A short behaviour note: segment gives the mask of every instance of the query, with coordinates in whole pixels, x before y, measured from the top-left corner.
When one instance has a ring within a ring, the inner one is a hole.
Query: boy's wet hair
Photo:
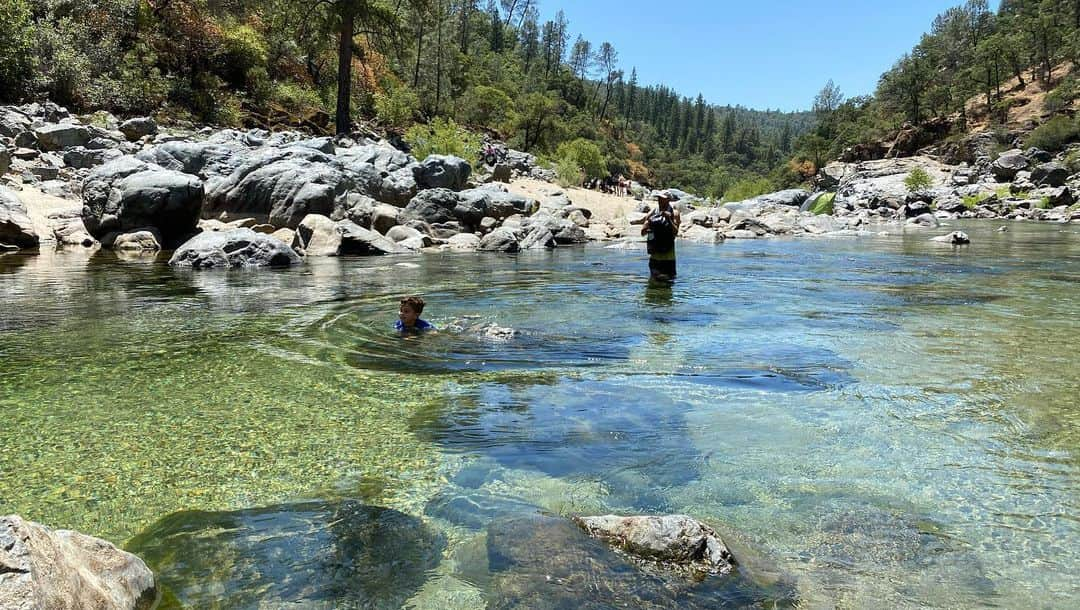
[[[415,296],[400,299],[400,305],[407,306],[418,314],[422,314],[424,308],[426,303],[421,297]]]

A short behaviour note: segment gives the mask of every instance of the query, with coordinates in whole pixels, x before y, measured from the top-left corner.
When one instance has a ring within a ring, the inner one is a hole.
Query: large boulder
[[[451,222],[457,219],[456,210],[460,202],[458,194],[448,189],[442,188],[423,190],[415,196],[404,209],[402,217],[408,220],[419,220],[431,224]],[[485,215],[481,213],[477,220]]]
[[[407,248],[400,246],[392,240],[374,231],[364,228],[350,221],[346,220],[337,223],[336,229],[341,235],[342,240],[340,254],[365,256],[399,254],[410,252]]]
[[[77,146],[86,146],[94,136],[93,132],[87,126],[71,123],[62,123],[60,124],[48,124],[37,128],[33,130],[40,148],[45,151],[57,151]]]
[[[220,215],[254,217],[261,222],[280,227],[295,228],[310,213],[332,216],[340,201],[344,205],[347,193],[355,187],[352,177],[334,158],[310,148],[300,147],[289,147],[282,149],[271,149],[255,154],[227,177],[214,183],[207,192],[205,212],[210,218]]]
[[[0,176],[8,172],[11,160],[11,154],[7,147],[0,143]]]
[[[1051,162],[1041,164],[1035,167],[1031,173],[1030,180],[1039,186],[1046,187],[1061,187],[1065,185],[1069,176],[1069,171],[1063,164]]]
[[[14,192],[0,184],[0,245],[15,246],[19,248],[34,248],[39,246],[40,239],[24,205]]]
[[[24,113],[12,107],[0,107],[0,136],[4,137],[15,138],[23,133],[29,132],[33,124],[32,119]]]
[[[519,250],[538,250],[555,248],[557,243],[551,231],[547,228],[543,226],[536,226],[531,230],[519,241]]]
[[[126,139],[133,142],[137,141],[146,136],[158,134],[158,127],[154,119],[147,117],[133,118],[125,121],[119,125],[119,131],[124,135]]]
[[[167,169],[199,176],[205,180],[213,176],[228,176],[247,160],[250,153],[248,148],[236,142],[220,143],[177,141],[169,141],[147,148],[137,153],[135,157],[148,163],[155,164]]]
[[[91,234],[99,238],[107,233],[155,226],[166,240],[189,235],[195,230],[202,210],[204,191],[202,182],[198,177],[153,166],[128,156],[94,169],[88,177],[83,186],[83,220]]]
[[[811,196],[811,192],[804,189],[790,189],[759,196],[755,200],[759,203],[765,205],[777,205],[790,206],[798,208]]]
[[[1008,182],[1013,180],[1019,172],[1027,169],[1030,164],[1029,159],[1019,150],[1011,150],[1003,153],[995,160],[991,166],[991,170],[995,177],[1000,182]]]
[[[104,164],[117,159],[124,155],[121,151],[114,149],[101,148],[97,149],[90,149],[83,147],[74,147],[63,151],[63,161],[66,166],[77,169],[90,169]]]
[[[177,249],[168,263],[173,266],[206,269],[265,267],[282,267],[301,264],[303,260],[290,246],[271,236],[255,232],[250,229],[243,228],[228,231],[200,233]]]
[[[495,229],[481,239],[478,249],[485,252],[492,252],[515,253],[520,250],[520,246],[518,238],[514,231],[508,228],[501,227]]]
[[[73,531],[57,530],[12,515],[0,518],[0,608],[15,610],[77,609],[130,610],[149,608],[156,599],[155,576],[142,560],[131,554],[120,550],[108,542]]]
[[[120,234],[110,239],[112,249],[120,251],[153,252],[161,250],[161,239],[156,229],[151,227]]]
[[[414,176],[417,184],[422,188],[444,188],[456,191],[464,189],[470,176],[472,169],[468,162],[456,156],[431,155],[414,168]]]
[[[586,243],[588,239],[583,229],[572,221],[566,218],[559,218],[545,211],[541,211],[523,220],[522,225],[523,230],[530,233],[537,228],[542,228],[550,232],[557,243],[565,245],[569,244]]]
[[[391,229],[401,223],[400,222],[401,209],[394,206],[386,204],[381,204],[374,207],[371,216],[370,228],[379,233],[385,235]]]
[[[335,256],[340,253],[342,240],[341,233],[337,231],[337,227],[334,221],[327,217],[319,214],[310,214],[303,219],[295,231],[293,245],[294,249],[302,250],[306,256]]]

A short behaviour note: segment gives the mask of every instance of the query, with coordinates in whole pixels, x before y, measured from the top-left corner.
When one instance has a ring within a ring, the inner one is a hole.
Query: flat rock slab
[[[164,607],[199,608],[294,608],[315,609],[346,608],[399,608],[422,586],[441,558],[446,542],[416,518],[394,510],[349,501],[290,504],[232,512],[185,511],[168,516],[133,538],[128,546],[154,568],[162,588]]]
[[[738,570],[723,576],[711,576],[700,580],[688,579],[673,573],[645,570],[611,550],[604,542],[590,538],[569,520],[544,516],[495,522],[489,527],[487,535],[487,557],[492,580],[488,607],[494,609],[535,609],[578,608],[585,609],[634,608],[643,609],[696,608],[794,607],[796,600],[793,590],[786,584],[768,586],[758,585]]]

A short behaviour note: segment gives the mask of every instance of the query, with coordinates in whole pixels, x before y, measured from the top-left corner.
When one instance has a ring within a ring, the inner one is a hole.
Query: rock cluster
[[[587,218],[550,209],[541,211],[539,202],[511,193],[490,174],[474,177],[470,163],[457,157],[434,155],[420,161],[383,141],[319,138],[291,132],[162,129],[150,118],[136,118],[121,122],[108,114],[79,118],[52,104],[0,108],[0,159],[13,174],[15,188],[32,189],[70,200],[81,198],[81,213],[51,219],[51,227],[34,226],[16,190],[0,191],[0,243],[13,248],[32,248],[44,243],[148,251],[177,249],[171,264],[201,268],[295,264],[299,256],[396,254],[430,248],[510,252],[586,241]],[[498,177],[535,175],[536,159],[530,154],[507,150]],[[241,228],[256,231],[261,237],[235,231]]]

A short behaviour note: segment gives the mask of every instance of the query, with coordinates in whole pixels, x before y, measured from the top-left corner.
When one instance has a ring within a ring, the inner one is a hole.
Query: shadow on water
[[[241,609],[293,607],[314,608],[398,609],[426,582],[429,572],[439,564],[446,543],[442,536],[429,530],[419,519],[391,509],[365,505],[355,501],[290,504],[231,512],[186,511],[167,516],[129,541],[126,549],[144,559],[154,572],[163,597],[159,610],[216,608]]]

